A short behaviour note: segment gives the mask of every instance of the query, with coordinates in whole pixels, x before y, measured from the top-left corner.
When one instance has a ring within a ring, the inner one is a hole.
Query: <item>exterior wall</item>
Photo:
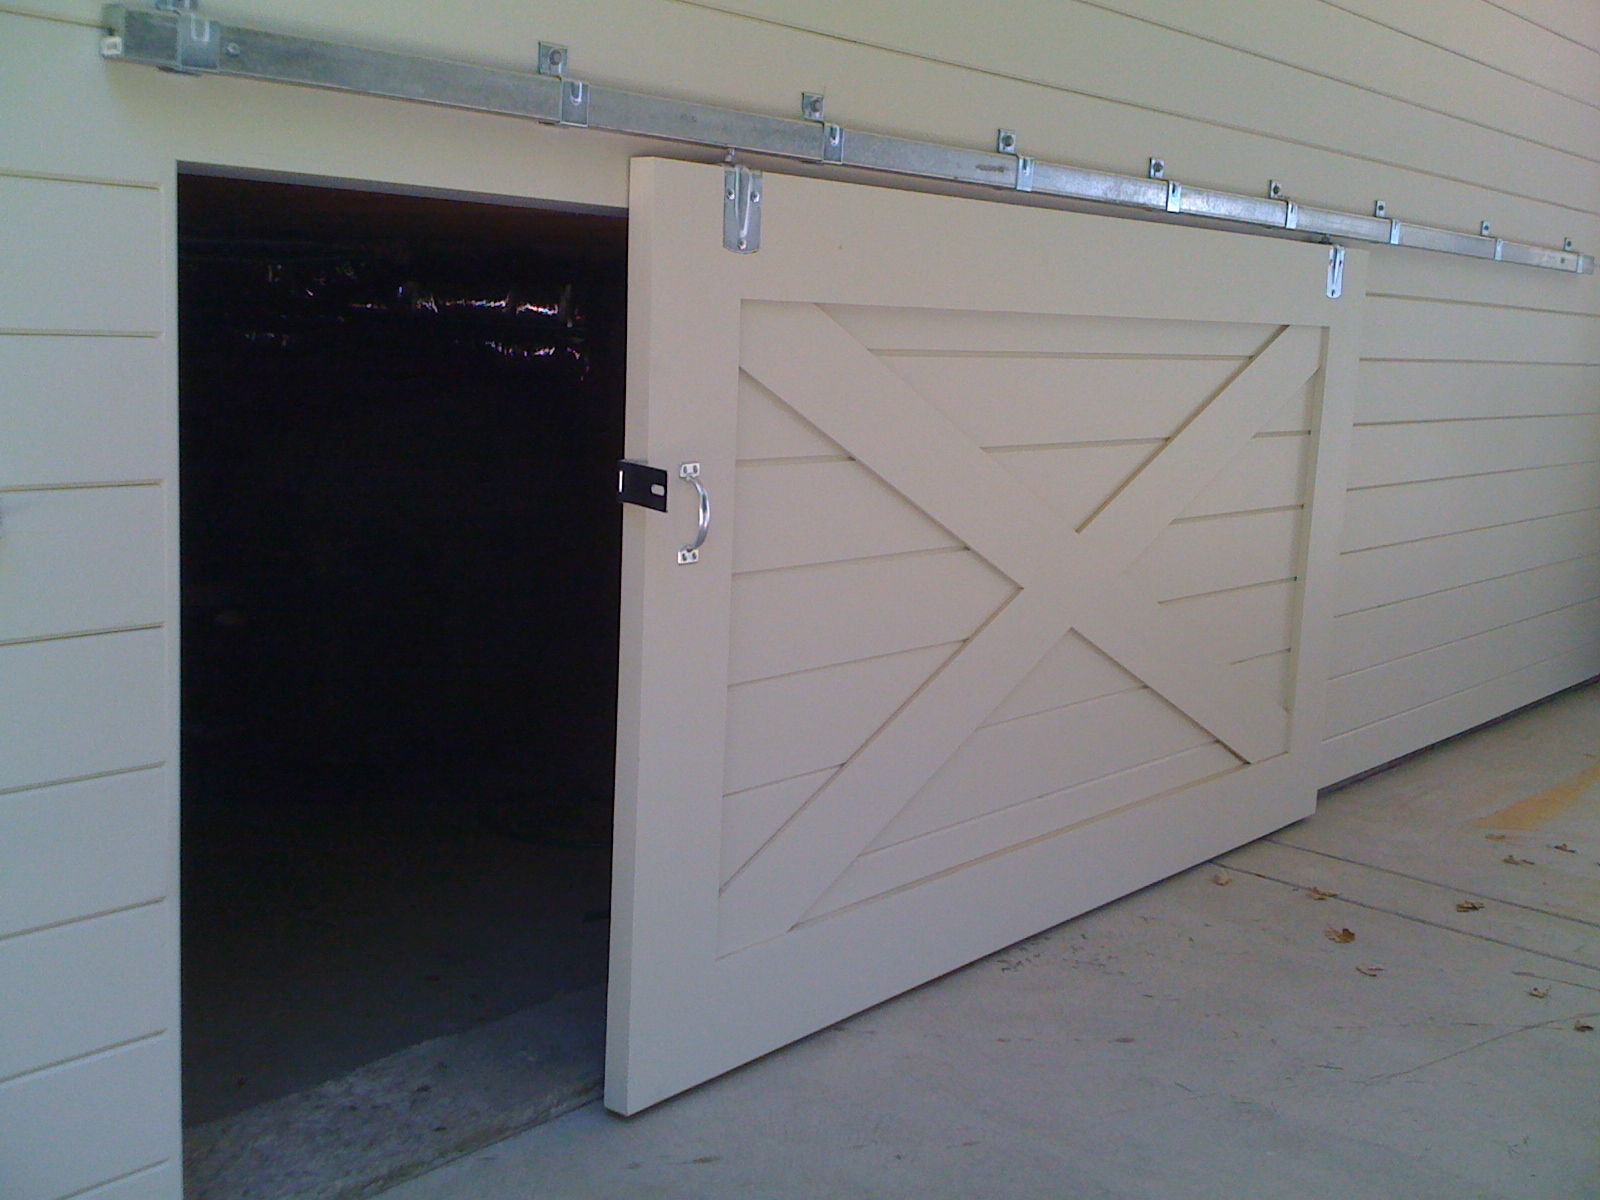
[[[0,1189],[23,1198],[65,1195],[117,1177],[106,1197],[175,1196],[175,1131],[160,1115],[176,1104],[175,882],[176,572],[173,181],[179,163],[597,206],[626,205],[629,157],[662,146],[379,100],[106,65],[98,56],[98,5],[82,0],[5,0],[0,9],[0,505],[10,530],[0,549],[0,847],[0,1162],[25,1171]],[[775,113],[792,112],[802,90],[826,92],[830,119],[855,127],[987,147],[1002,125],[1034,156],[1140,174],[1153,154],[1184,182],[1264,192],[1270,178],[1307,202],[1364,211],[1381,197],[1395,216],[1531,241],[1600,247],[1600,20],[1580,0],[1415,0],[1224,0],[1196,6],[1149,0],[1028,0],[999,9],[959,0],[903,6],[788,0],[421,3],[416,0],[208,2],[215,18],[449,57],[530,66],[540,39],[571,45],[574,76]],[[1324,780],[1341,779],[1600,672],[1600,283],[1584,278],[1382,247],[1373,252]]]

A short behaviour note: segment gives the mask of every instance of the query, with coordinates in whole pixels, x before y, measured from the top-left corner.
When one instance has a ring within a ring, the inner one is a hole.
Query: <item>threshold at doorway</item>
[[[494,1142],[592,1102],[601,1092],[604,1037],[605,985],[590,986],[461,1033],[435,1038],[399,1051],[318,1086],[188,1130],[184,1138],[187,1200],[360,1200]]]

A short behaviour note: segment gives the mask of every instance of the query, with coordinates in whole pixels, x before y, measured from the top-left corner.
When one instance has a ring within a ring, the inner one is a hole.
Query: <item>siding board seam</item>
[[[121,1185],[131,1179],[165,1169],[171,1164],[171,1158],[163,1157],[150,1163],[120,1174],[110,1179],[95,1183],[83,1189],[65,1195],[59,1200],[91,1200],[98,1195],[102,1195],[110,1189]]]
[[[1049,714],[1064,712],[1071,709],[1103,702],[1115,698],[1126,696],[1136,692],[1152,690],[1145,683],[1130,675],[1131,682],[1116,691],[1077,700],[1064,704],[1047,707],[1009,717],[999,721],[987,722],[979,726],[979,731],[1002,728],[1007,725],[1020,721],[1028,720]]]
[[[0,329],[0,337],[61,337],[159,339],[164,336],[160,330],[119,330],[97,329],[49,328],[7,327]]]
[[[1496,0],[1482,0],[1480,1],[1503,12],[1516,19],[1591,53],[1600,53],[1600,47],[1592,46],[1578,38],[1534,19],[1521,11],[1511,8]]]
[[[1588,512],[1593,513],[1600,513],[1600,507],[1591,507],[1574,510],[1565,513],[1545,514],[1483,527],[1487,529],[1506,529],[1539,521],[1555,519],[1564,516],[1569,516]],[[1414,539],[1400,544],[1419,545],[1423,543],[1437,541],[1447,538],[1464,536],[1476,530],[1463,530]],[[1354,550],[1342,551],[1340,556],[1341,560],[1382,549],[1382,547],[1373,546]],[[1575,557],[1583,557],[1583,555],[1576,555]]]
[[[1437,653],[1470,640],[1515,627],[1531,621],[1541,620],[1566,611],[1595,603],[1600,595],[1594,595],[1497,625],[1486,626],[1462,637],[1407,653],[1343,673],[1330,676],[1329,682],[1345,679],[1367,672],[1386,668],[1421,655]]]
[[[51,182],[78,184],[161,192],[163,186],[160,182],[127,178],[103,177],[10,168],[0,166],[0,178],[7,178]],[[0,12],[12,11],[0,5]]]
[[[1189,29],[1167,24],[1145,15],[1128,12],[1096,0],[1075,0],[1081,5],[1126,19],[1135,21],[1314,78],[1359,91],[1408,108],[1453,120],[1524,143],[1600,165],[1600,158],[1488,123],[1480,119],[1444,108],[1437,107],[1348,78]],[[1542,88],[1554,95],[1562,95],[1547,88]]]
[[[35,492],[66,491],[117,488],[158,487],[164,484],[165,480],[157,478],[142,479],[77,481],[10,485],[0,484],[0,494],[15,494]]]
[[[22,785],[4,788],[0,788],[0,799],[14,795],[108,778],[144,771],[159,769],[166,765],[164,760],[145,763],[81,775],[27,783]]]
[[[1583,410],[1524,413],[1511,413],[1456,417],[1450,416],[1388,420],[1360,421],[1354,423],[1353,428],[1381,428],[1408,425],[1435,425],[1464,424],[1474,422],[1511,420],[1533,418],[1600,416],[1600,399],[1596,399],[1597,407]],[[1367,486],[1388,486],[1384,485],[1362,485]],[[1361,489],[1351,487],[1352,491]],[[1538,469],[1534,468],[1516,468],[1521,469]]]
[[[1374,357],[1361,357],[1361,363],[1389,364],[1398,363],[1480,366],[1568,367],[1589,368],[1600,366],[1600,357],[1590,360],[1553,360],[1485,358],[1417,357]]]
[[[1336,734],[1326,739],[1325,743],[1352,738],[1366,731],[1479,689],[1488,687],[1504,679],[1533,670],[1545,664],[1561,661],[1567,656],[1550,655],[1519,666],[1486,679],[1475,682],[1408,708],[1397,711]]]
[[[1328,6],[1379,27],[1387,29],[1401,36],[1495,71],[1508,77],[1599,110],[1600,105],[1588,97],[1568,92],[1532,77],[1521,75],[1509,69],[1393,25],[1389,24],[1360,11],[1348,8],[1334,0],[1321,0]]]
[[[908,550],[883,552],[839,559],[789,564],[734,571],[733,578],[739,580],[771,576],[784,573],[792,573],[845,565],[942,556],[976,555],[970,548],[963,545],[950,546],[939,546]]]
[[[1419,487],[1436,483],[1489,478],[1541,471],[1556,471],[1595,465],[1600,460],[1586,459],[1570,462],[1562,462],[1466,473],[1459,475],[1442,476],[1402,480],[1351,487],[1347,489],[1347,494],[1363,493],[1410,487]],[[1540,514],[1544,516],[1564,515],[1568,512],[1586,510],[1576,509]]]
[[[939,649],[955,650],[965,645],[969,638],[959,640],[902,648],[868,655],[858,658],[820,664],[777,673],[773,675],[741,680],[728,684],[729,692],[776,680],[798,677],[848,666],[882,660]],[[815,767],[798,773],[803,776],[825,768]]]
[[[1485,308],[1500,311],[1528,313],[1564,317],[1600,319],[1600,313],[1578,310],[1550,308],[1532,305],[1402,293],[1367,291],[1366,298],[1417,304],[1436,304],[1467,308]]]
[[[87,630],[59,632],[10,639],[0,640],[0,650],[9,647],[79,639],[119,633],[151,631],[165,628],[165,622],[148,623],[107,627]]]
[[[0,945],[28,937],[86,923],[108,917],[122,915],[144,909],[156,907],[166,902],[167,896],[163,895],[125,905],[97,911],[7,933],[0,933]]]
[[[63,13],[54,13],[8,4],[0,4],[0,14],[58,24],[94,29],[102,29],[101,21],[85,18],[76,18]]]
[[[0,1080],[0,1093],[50,1074],[72,1069],[96,1060],[109,1057],[160,1039],[169,1035],[169,1028],[164,1028],[98,1048],[92,1051],[30,1069]],[[97,1181],[96,1187],[103,1181]]]

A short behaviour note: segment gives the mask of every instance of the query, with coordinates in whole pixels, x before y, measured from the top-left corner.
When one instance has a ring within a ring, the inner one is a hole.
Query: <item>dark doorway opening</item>
[[[318,1086],[407,1047],[471,1030],[586,988],[600,1005],[607,947],[620,546],[614,467],[622,445],[626,222],[617,217],[188,175],[179,184],[183,781],[182,873],[185,1125],[204,1126]]]

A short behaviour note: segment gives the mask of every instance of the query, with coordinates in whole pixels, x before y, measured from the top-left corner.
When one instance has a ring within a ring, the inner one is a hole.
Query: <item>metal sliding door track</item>
[[[1404,246],[1575,273],[1592,273],[1594,256],[1575,252],[1570,241],[1559,249],[1494,238],[1485,222],[1477,235],[1390,219],[1380,201],[1371,216],[1303,205],[1283,197],[1275,183],[1269,197],[1254,197],[1185,185],[1165,178],[1164,164],[1152,159],[1147,178],[1044,162],[1020,155],[1015,133],[1000,130],[995,151],[979,151],[841,128],[825,120],[821,96],[805,94],[798,118],[786,119],[597,86],[566,77],[567,49],[541,45],[538,74],[376,50],[222,24],[195,14],[192,0],[169,0],[150,9],[116,4],[106,8],[103,57],[187,73],[224,75],[379,96],[762,155],[1052,196],[1207,219],[1228,225],[1291,231],[1342,240]]]

